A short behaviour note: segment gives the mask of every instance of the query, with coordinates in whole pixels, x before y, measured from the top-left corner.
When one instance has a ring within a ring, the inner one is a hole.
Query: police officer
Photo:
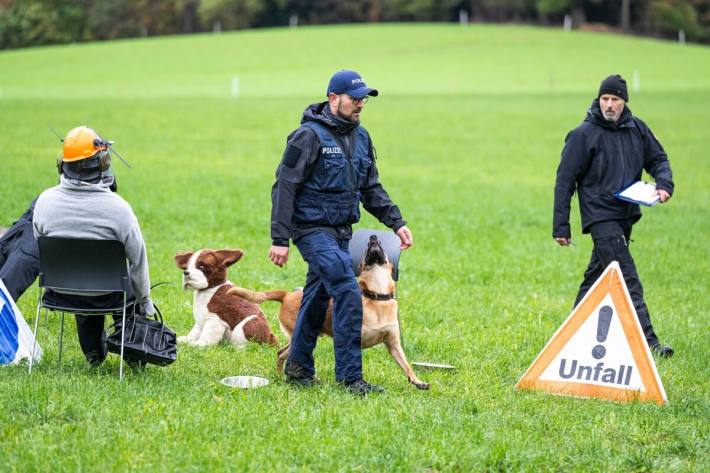
[[[656,180],[656,191],[662,203],[668,202],[674,190],[671,168],[663,147],[645,123],[633,115],[626,104],[629,100],[626,82],[620,75],[612,75],[604,79],[583,123],[567,135],[557,173],[554,202],[553,237],[559,245],[568,246],[572,242],[569,222],[570,200],[576,189],[578,194],[583,233],[591,233],[594,245],[590,261],[575,301],[577,305],[611,261],[618,261],[648,344],[653,352],[664,357],[673,356],[673,348],[660,344],[653,328],[643,295],[643,288],[629,249],[632,225],[642,217],[639,205],[620,200],[614,196],[616,192],[640,179],[644,169]]]
[[[310,105],[304,111],[300,127],[288,137],[286,149],[276,172],[276,180],[272,189],[271,247],[269,257],[275,265],[282,266],[288,261],[290,239],[308,264],[308,273],[301,306],[291,340],[290,353],[285,365],[286,381],[308,387],[316,382],[313,355],[319,331],[324,321],[329,298],[333,298],[333,332],[336,380],[352,392],[363,395],[384,390],[379,386],[368,383],[362,379],[361,340],[362,308],[361,294],[352,269],[348,246],[352,233],[352,225],[360,219],[359,204],[397,234],[401,241],[400,248],[404,250],[413,245],[413,237],[398,209],[379,182],[375,151],[368,133],[360,124],[360,115],[369,97],[378,95],[378,91],[367,86],[359,74],[350,70],[340,70],[331,77],[327,90],[327,101]]]

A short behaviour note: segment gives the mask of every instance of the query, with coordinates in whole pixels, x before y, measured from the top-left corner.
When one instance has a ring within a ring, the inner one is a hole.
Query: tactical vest
[[[293,222],[299,224],[337,226],[357,223],[360,217],[359,206],[362,188],[365,184],[372,162],[369,151],[369,138],[365,129],[359,125],[353,135],[355,141],[353,156],[347,156],[332,132],[324,125],[314,122],[307,122],[302,125],[311,128],[317,135],[320,147],[319,156],[312,171],[296,196],[294,208]]]

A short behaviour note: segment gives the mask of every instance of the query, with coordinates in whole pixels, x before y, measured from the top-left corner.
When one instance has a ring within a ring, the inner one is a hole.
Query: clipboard
[[[656,192],[656,185],[652,183],[648,183],[643,181],[637,181],[613,194],[614,196],[619,199],[624,201],[651,207],[656,205],[660,201],[660,197]]]

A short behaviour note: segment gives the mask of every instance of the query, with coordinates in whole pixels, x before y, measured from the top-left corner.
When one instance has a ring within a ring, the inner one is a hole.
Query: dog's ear
[[[184,270],[187,269],[187,265],[190,258],[193,254],[193,252],[190,252],[186,253],[179,253],[174,256],[174,257],[176,264],[179,268]]]
[[[236,249],[223,249],[214,251],[214,255],[220,263],[226,267],[228,267],[237,262],[244,254],[242,250]]]

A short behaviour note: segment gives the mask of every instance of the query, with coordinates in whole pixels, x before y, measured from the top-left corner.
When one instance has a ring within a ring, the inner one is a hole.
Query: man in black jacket
[[[358,222],[360,215],[359,204],[399,235],[402,250],[409,248],[414,240],[398,209],[379,182],[375,152],[369,134],[360,124],[360,114],[369,97],[378,95],[378,90],[367,87],[360,75],[353,71],[343,70],[333,74],[327,89],[327,101],[310,105],[304,112],[300,127],[289,136],[272,190],[271,247],[269,256],[273,263],[281,267],[288,261],[289,240],[293,240],[309,268],[301,306],[291,341],[289,357],[285,365],[286,380],[299,385],[309,386],[316,382],[313,355],[318,335],[325,318],[329,298],[333,298],[333,332],[336,380],[356,394],[383,391],[381,387],[367,383],[362,377],[361,346],[362,303],[361,294],[352,269],[348,246],[352,233],[352,224]]]
[[[32,223],[34,208],[36,201],[36,197],[26,211],[4,234],[0,235],[0,277],[7,288],[14,301],[18,300],[21,295],[32,285],[39,273],[39,249],[32,228]]]
[[[669,200],[674,190],[671,168],[664,149],[645,123],[633,115],[626,104],[629,100],[625,79],[618,75],[612,75],[604,79],[583,123],[567,135],[556,178],[553,224],[553,238],[563,247],[572,243],[569,219],[571,196],[577,190],[581,214],[583,233],[591,233],[594,244],[591,258],[575,302],[575,307],[581,300],[611,261],[618,261],[648,344],[652,351],[660,356],[671,357],[674,350],[669,346],[660,344],[653,328],[643,296],[643,288],[628,247],[633,224],[641,218],[639,205],[620,200],[613,194],[640,179],[644,169],[656,180],[656,191],[662,204]]]

